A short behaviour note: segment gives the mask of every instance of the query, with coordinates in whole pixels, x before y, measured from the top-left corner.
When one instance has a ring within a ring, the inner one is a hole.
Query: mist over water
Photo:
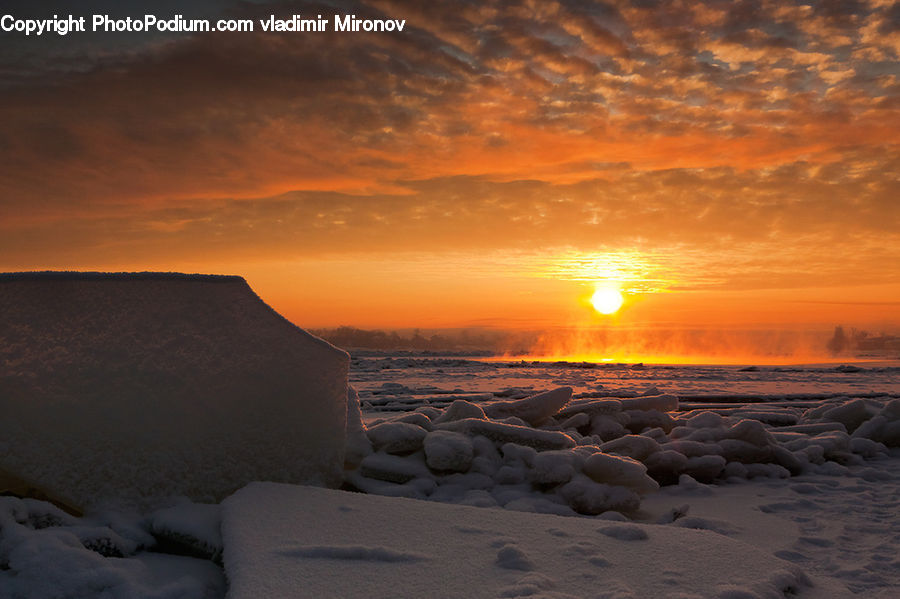
[[[352,350],[404,351],[486,353],[505,359],[551,360],[637,363],[784,364],[842,362],[861,360],[896,361],[900,358],[900,338],[878,334],[874,339],[888,342],[868,347],[841,332],[846,341],[836,344],[836,333],[842,328],[813,330],[787,329],[732,329],[594,328],[562,328],[539,331],[475,328],[427,330],[415,329],[384,331],[341,327],[313,331],[338,346]]]
[[[827,331],[695,329],[602,329],[598,330],[563,330],[542,332],[528,350],[529,355],[590,361],[657,362],[773,363],[794,362],[820,362],[851,359],[853,355],[837,355],[829,351],[827,345],[832,333]]]

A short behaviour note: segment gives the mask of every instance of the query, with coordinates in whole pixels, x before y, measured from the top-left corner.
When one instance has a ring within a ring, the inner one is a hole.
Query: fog
[[[900,337],[881,332],[876,334],[838,326],[832,329],[805,330],[795,329],[735,329],[563,328],[539,331],[518,331],[484,328],[442,329],[366,330],[349,327],[315,330],[316,334],[347,350],[360,350],[450,352],[466,354],[485,353],[509,359],[538,359],[598,362],[713,363],[731,364],[752,363],[777,364],[829,362],[859,359],[900,360]]]

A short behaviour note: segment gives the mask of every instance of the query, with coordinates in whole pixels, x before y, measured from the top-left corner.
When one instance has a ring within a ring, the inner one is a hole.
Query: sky
[[[300,326],[567,328],[790,328],[827,330],[837,325],[896,331],[900,315],[900,4],[886,0],[795,2],[776,0],[727,2],[439,1],[280,2],[204,0],[184,8],[180,2],[4,2],[1,12],[23,19],[90,15],[254,19],[254,33],[91,32],[34,36],[0,31],[0,270],[184,271],[243,275],[263,299]],[[294,15],[406,20],[402,32],[262,32],[258,19]],[[610,317],[594,312],[589,300],[596,287],[621,291],[625,305]]]

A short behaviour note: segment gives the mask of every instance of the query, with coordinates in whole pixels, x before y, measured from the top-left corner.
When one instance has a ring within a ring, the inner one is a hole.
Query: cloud
[[[695,263],[717,272],[708,279],[753,287],[802,280],[812,267],[827,270],[829,280],[870,277],[898,252],[896,199],[900,133],[897,10],[889,3],[708,2],[704,3],[600,2],[435,2],[376,0],[338,3],[225,3],[205,14],[245,18],[343,12],[408,20],[403,34],[212,34],[153,37],[63,38],[45,46],[19,44],[3,66],[0,135],[0,188],[4,189],[0,247],[7,266],[44,264],[63,253],[88,263],[112,256],[123,262],[170,256],[311,256],[345,252],[470,251],[549,247],[591,251],[598,247],[680,248],[685,258],[714,251],[728,259]],[[823,248],[847,250],[842,260],[826,263]],[[74,58],[59,63],[70,39]],[[797,267],[779,268],[775,261],[789,259]]]
[[[643,279],[660,279],[662,287],[750,289],[892,282],[899,277],[884,268],[898,257],[900,221],[894,208],[900,185],[882,182],[880,173],[896,169],[898,162],[861,154],[855,161],[817,165],[799,162],[773,169],[739,172],[732,169],[677,169],[638,174],[613,168],[606,177],[562,185],[533,180],[495,182],[483,177],[458,177],[398,182],[404,194],[353,195],[335,192],[297,191],[265,198],[189,200],[160,207],[120,207],[106,216],[69,217],[63,222],[20,224],[4,228],[0,251],[9,264],[51,264],[64,251],[69,260],[98,264],[105,261],[172,262],[195,256],[216,256],[218,260],[260,260],[270,256],[283,260],[389,257],[427,253],[439,262],[451,253],[490,257],[495,264],[506,253],[522,273],[550,260],[550,272],[563,279],[573,262],[565,256],[589,258],[630,250],[650,261]]]

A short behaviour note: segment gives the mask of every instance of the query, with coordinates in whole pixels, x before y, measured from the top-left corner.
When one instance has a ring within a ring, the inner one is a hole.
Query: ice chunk
[[[735,424],[728,430],[727,437],[731,439],[735,439],[743,441],[759,447],[763,447],[773,443],[773,439],[771,435],[761,422],[754,420],[741,420]]]
[[[689,419],[686,426],[693,428],[717,428],[722,427],[725,423],[725,419],[718,413],[711,411],[701,411]]]
[[[574,450],[557,450],[538,453],[534,456],[529,476],[532,482],[543,485],[563,484],[569,481],[580,468],[584,460],[583,456]]]
[[[719,444],[689,440],[691,439],[676,439],[664,445],[664,448],[676,451],[688,457],[694,457],[708,455],[722,455],[722,448]]]
[[[611,485],[616,485],[626,487],[638,493],[643,494],[655,491],[659,488],[658,483],[647,475],[647,466],[631,458],[597,452],[586,458],[583,467],[584,473],[594,481]]]
[[[384,422],[368,429],[367,433],[376,451],[383,451],[387,453],[398,454],[409,453],[421,449],[425,438],[428,433],[425,429],[413,424],[402,422]]]
[[[424,448],[427,465],[432,469],[442,471],[448,471],[463,472],[468,470],[472,464],[474,452],[472,441],[465,435],[450,431],[436,430],[427,434],[424,441]]]
[[[872,415],[866,402],[861,399],[856,399],[830,408],[822,414],[822,419],[826,421],[839,422],[845,425],[847,433],[851,433],[864,422],[869,419]]]
[[[868,438],[881,443],[889,447],[900,447],[900,399],[895,399],[885,404],[877,414],[862,424],[854,433],[854,437]]]
[[[661,412],[678,411],[678,397],[670,394],[662,394],[660,395],[654,395],[625,399],[620,400],[623,410],[654,410]]]
[[[0,378],[0,438],[7,444],[0,456],[0,468],[29,481],[74,505],[89,509],[111,504],[140,507],[160,506],[167,497],[182,495],[197,501],[218,501],[250,481],[261,479],[339,487],[343,473],[347,414],[348,354],[289,323],[258,298],[242,278],[160,273],[25,273],[0,276],[0,323],[5,341],[0,345],[0,364],[16,364]]]
[[[726,465],[726,459],[718,455],[703,455],[689,458],[683,472],[701,482],[708,483],[716,479],[723,471]]]
[[[607,398],[605,399],[586,399],[570,402],[558,412],[557,417],[562,418],[567,418],[576,414],[583,413],[591,415],[596,414],[614,414],[622,411],[622,403],[619,399]]]
[[[568,430],[581,428],[587,426],[590,422],[590,417],[587,413],[581,412],[567,418],[560,425],[561,430]]]
[[[865,438],[859,438],[855,437],[852,438],[850,447],[852,452],[863,456],[863,457],[870,458],[876,457],[881,454],[888,454],[888,449],[884,444]]]
[[[419,412],[410,412],[393,419],[392,422],[397,422],[413,424],[429,431],[433,428],[431,419],[423,413]]]
[[[884,416],[887,420],[892,421],[900,420],[900,398],[889,401],[889,402],[884,405],[880,412],[880,415]]]
[[[731,417],[737,419],[748,419],[775,426],[787,426],[797,424],[799,415],[783,409],[754,409],[742,408],[733,410],[730,414]]]
[[[837,431],[846,432],[846,428],[844,424],[839,422],[816,422],[814,423],[809,423],[785,426],[778,429],[778,432],[792,432],[813,435],[829,431]]]
[[[528,468],[521,464],[505,464],[497,470],[493,476],[493,480],[500,485],[516,485],[522,483],[526,480]]]
[[[729,461],[738,461],[747,464],[759,462],[770,462],[773,458],[773,451],[771,446],[758,446],[743,440],[726,438],[720,441],[717,445],[720,448],[718,453],[724,457]]]
[[[428,418],[433,421],[441,415],[443,411],[433,406],[427,405],[423,405],[415,408],[414,413],[420,413],[424,415]]]
[[[574,447],[575,443],[571,437],[561,432],[537,430],[531,428],[477,419],[468,418],[461,420],[434,425],[436,429],[456,431],[470,436],[479,435],[486,437],[499,444],[510,442],[535,448],[540,450],[563,449]]]
[[[452,402],[450,406],[443,411],[444,412],[432,419],[434,425],[471,418],[484,420],[488,419],[484,411],[480,406],[464,400],[458,399]]]
[[[688,460],[684,455],[674,450],[666,449],[664,444],[662,451],[656,452],[647,457],[644,461],[648,474],[655,480],[662,484],[673,484],[677,482],[679,474],[686,468]]]
[[[667,413],[652,409],[647,410],[627,410],[623,413],[629,417],[625,427],[636,435],[647,429],[659,428],[665,431],[671,431],[675,425],[674,419]]]
[[[553,390],[516,401],[493,402],[485,406],[484,411],[487,416],[493,419],[512,417],[520,418],[532,426],[539,426],[548,420],[565,406],[571,398],[572,392],[572,387],[561,387]]]
[[[363,459],[360,465],[359,474],[365,477],[395,483],[404,483],[417,478],[430,478],[431,475],[421,455],[416,455],[403,457],[380,452],[376,452]]]
[[[530,468],[533,465],[537,452],[533,447],[526,446],[513,443],[506,443],[501,447],[504,463],[508,465],[522,465]]]
[[[623,436],[627,432],[621,421],[628,421],[628,418],[622,413],[618,413],[611,415],[600,413],[592,413],[590,423],[590,434],[597,436],[604,440],[611,440]]]
[[[737,462],[728,462],[723,473],[724,478],[739,478],[744,479],[749,477],[747,468],[743,463]]]
[[[578,513],[589,515],[596,515],[607,511],[634,512],[640,505],[640,497],[630,489],[598,482],[582,474],[577,474],[572,480],[559,488],[558,493]]]
[[[617,454],[627,456],[643,462],[648,456],[660,450],[660,444],[654,439],[649,437],[638,435],[626,435],[619,438],[607,442],[600,446],[604,452]]]

